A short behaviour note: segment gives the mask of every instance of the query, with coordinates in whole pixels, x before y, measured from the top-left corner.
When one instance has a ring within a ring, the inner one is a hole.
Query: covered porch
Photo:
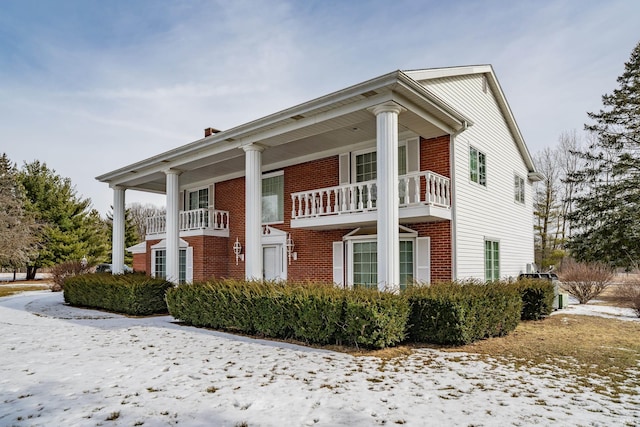
[[[413,171],[400,175],[398,168],[398,135],[412,135],[417,138],[436,138],[461,132],[470,124],[469,120],[433,95],[403,72],[396,71],[222,132],[213,130],[202,139],[97,177],[101,181],[109,184],[114,192],[113,272],[121,273],[124,263],[124,202],[126,189],[166,193],[167,216],[149,219],[151,233],[165,235],[167,250],[166,272],[169,280],[177,279],[179,236],[197,230],[228,234],[233,223],[228,206],[212,206],[188,211],[180,206],[179,195],[182,190],[244,177],[244,201],[243,247],[246,278],[261,278],[263,274],[263,256],[260,241],[262,230],[262,174],[289,166],[351,152],[359,148],[373,146],[377,154],[376,179],[328,187],[318,186],[284,195],[292,201],[291,216],[284,221],[294,228],[332,228],[375,223],[378,229],[378,259],[385,260],[378,272],[380,288],[398,283],[398,225],[402,223],[451,219],[452,186],[449,178],[430,171]]]

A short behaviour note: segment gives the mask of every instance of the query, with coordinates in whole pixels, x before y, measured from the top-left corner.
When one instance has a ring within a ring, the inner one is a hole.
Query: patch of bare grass
[[[577,377],[582,386],[587,386],[600,393],[615,396],[621,393],[636,394],[640,384],[640,323],[621,321],[592,316],[556,315],[541,321],[522,322],[509,336],[488,339],[464,346],[446,349],[452,351],[460,351],[505,358],[520,366],[536,366],[548,369],[556,365],[564,371]]]
[[[13,285],[15,284],[8,285],[0,285],[0,297],[3,297],[11,295],[22,292],[33,291],[45,290],[49,290],[51,286],[42,284],[38,285]]]

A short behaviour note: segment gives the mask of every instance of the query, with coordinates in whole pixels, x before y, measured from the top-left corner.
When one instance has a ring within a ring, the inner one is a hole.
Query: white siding
[[[455,209],[455,270],[458,279],[471,278],[484,279],[484,239],[500,241],[500,277],[514,277],[525,271],[527,263],[533,262],[533,233],[532,184],[527,178],[528,171],[491,90],[483,91],[484,78],[481,74],[422,81],[424,85],[471,119],[475,124],[454,139],[454,173],[455,179],[453,205]],[[487,187],[469,181],[469,148],[470,144],[486,154]],[[514,173],[525,178],[525,204],[516,202],[514,196]]]

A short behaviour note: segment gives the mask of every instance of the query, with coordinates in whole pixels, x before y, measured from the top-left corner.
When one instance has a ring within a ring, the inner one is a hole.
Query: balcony
[[[326,229],[370,225],[375,224],[377,217],[376,209],[377,193],[376,180],[301,192],[292,194],[292,217],[291,224],[293,228]],[[450,179],[430,171],[425,171],[399,176],[399,220],[403,224],[451,219],[451,190]]]
[[[199,209],[179,212],[179,226],[180,236],[199,235],[211,235],[224,237],[228,237],[229,229],[229,212],[220,210],[208,209]],[[147,239],[155,239],[166,233],[166,215],[160,215],[147,218]]]

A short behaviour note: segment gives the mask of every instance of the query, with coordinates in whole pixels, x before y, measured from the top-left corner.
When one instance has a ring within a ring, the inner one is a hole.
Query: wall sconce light
[[[288,262],[290,266],[291,264],[291,259],[297,260],[297,252],[293,252],[295,245],[291,237],[291,233],[288,233],[286,241],[286,246],[288,257]]]
[[[242,250],[242,247],[238,239],[236,237],[236,241],[233,245],[233,250],[236,256],[236,265],[238,265],[238,261],[240,260],[244,261],[244,254],[241,254]]]

